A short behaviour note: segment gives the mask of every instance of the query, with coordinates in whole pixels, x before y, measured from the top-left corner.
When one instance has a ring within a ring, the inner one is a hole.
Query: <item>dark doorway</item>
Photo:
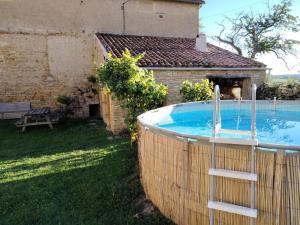
[[[243,84],[243,79],[239,78],[221,78],[217,77],[219,78],[210,78],[209,81],[214,83],[214,85],[219,85],[222,99],[236,99],[237,97],[235,95],[236,90],[240,90],[240,97],[242,96]]]
[[[89,107],[89,117],[95,119],[99,119],[100,117],[100,113],[99,106],[100,108],[99,104],[90,104]]]

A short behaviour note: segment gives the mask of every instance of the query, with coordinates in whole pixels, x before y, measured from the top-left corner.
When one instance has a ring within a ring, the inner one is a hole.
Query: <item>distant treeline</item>
[[[288,74],[284,75],[272,75],[271,78],[273,80],[284,80],[291,79],[300,80],[300,74]]]

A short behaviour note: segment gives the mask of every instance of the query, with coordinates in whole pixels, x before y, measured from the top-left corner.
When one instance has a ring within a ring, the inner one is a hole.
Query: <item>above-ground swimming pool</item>
[[[138,147],[141,182],[147,196],[158,208],[163,214],[179,225],[210,225],[210,214],[208,203],[211,198],[211,178],[210,173],[212,159],[212,146],[214,146],[214,154],[215,168],[250,173],[252,168],[251,146],[243,145],[244,141],[234,143],[221,143],[213,144],[209,141],[212,134],[213,102],[197,102],[169,106],[147,112],[138,117],[139,135]],[[300,215],[300,102],[293,101],[262,101],[256,101],[256,127],[258,144],[255,148],[255,169],[257,177],[255,184],[255,208],[257,212],[256,225],[299,225]],[[214,201],[223,202],[247,208],[251,207],[251,188],[250,181],[219,176],[215,178],[215,192]],[[251,101],[221,101],[221,124],[223,130],[251,130]],[[249,217],[215,210],[213,221],[215,225],[243,225],[250,224]],[[222,136],[236,139],[248,139],[252,137],[226,134]]]
[[[256,118],[257,138],[260,144],[265,146],[273,145],[277,146],[281,145],[293,149],[300,146],[300,102],[290,101],[276,101],[276,104],[272,101],[257,101]],[[145,124],[177,133],[181,135],[205,137],[211,137],[212,133],[213,113],[213,102],[197,102],[195,103],[189,103],[170,106],[165,107],[158,110],[151,111],[145,114],[140,118]],[[234,130],[251,130],[251,101],[221,101],[221,116],[222,128]],[[235,135],[223,134],[222,137],[229,137],[247,139],[250,137]]]

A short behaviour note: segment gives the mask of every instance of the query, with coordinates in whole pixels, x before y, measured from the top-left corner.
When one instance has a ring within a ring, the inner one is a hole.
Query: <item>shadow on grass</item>
[[[109,134],[105,129],[102,122],[90,123],[87,121],[83,121],[69,120],[61,124],[56,125],[55,129],[51,130],[46,126],[38,127],[31,127],[24,133],[23,133],[13,125],[15,121],[11,120],[0,121],[0,159],[12,160],[27,157],[36,157],[48,154],[53,154],[63,152],[73,151],[75,149],[88,149],[98,147],[105,147],[109,145],[116,144],[106,138]]]
[[[138,179],[127,179],[127,177],[136,172],[136,150],[131,148],[128,139],[122,138],[110,141],[107,138],[107,133],[101,123],[92,126],[84,121],[72,121],[59,127],[52,131],[46,129],[31,130],[23,134],[7,126],[8,122],[0,123],[0,135],[5,134],[1,136],[0,159],[0,225],[7,225],[48,225],[53,224],[74,225],[78,224],[87,225],[122,225],[126,224],[149,225],[159,224],[164,225],[171,224],[158,213],[142,218],[133,218],[138,211],[132,202],[143,193]]]

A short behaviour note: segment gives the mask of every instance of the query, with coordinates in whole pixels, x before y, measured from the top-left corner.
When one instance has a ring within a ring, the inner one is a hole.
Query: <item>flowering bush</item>
[[[133,57],[126,48],[121,58],[114,58],[110,53],[106,61],[97,71],[99,81],[109,89],[109,91],[113,92],[117,98],[119,100],[123,103],[123,107],[127,109],[127,115],[125,121],[131,134],[133,142],[135,141],[137,136],[137,128],[136,124],[137,120],[137,116],[146,111],[162,106],[167,95],[167,87],[164,85],[156,83],[153,76],[153,71],[144,69],[138,67],[137,62],[144,56],[141,54]]]
[[[213,87],[213,83],[211,81],[210,83],[208,79],[204,79],[199,83],[192,84],[190,81],[187,80],[183,82],[182,87],[180,91],[183,96],[183,100],[186,102],[199,101],[205,101],[212,100],[214,95]]]

